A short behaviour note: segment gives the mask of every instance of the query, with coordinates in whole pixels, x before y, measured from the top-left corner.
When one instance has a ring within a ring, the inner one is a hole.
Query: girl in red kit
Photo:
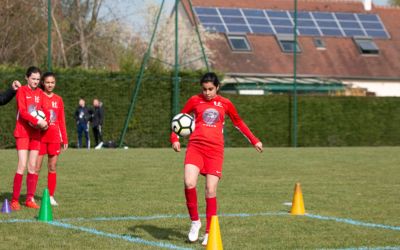
[[[236,109],[230,100],[217,94],[219,89],[220,83],[216,74],[211,72],[204,75],[200,82],[202,89],[202,93],[191,97],[187,102],[180,113],[191,113],[194,115],[196,128],[189,138],[184,165],[184,178],[186,202],[189,214],[192,222],[188,237],[190,242],[197,242],[201,224],[198,213],[196,184],[200,173],[206,177],[206,188],[205,192],[206,202],[206,232],[202,244],[207,246],[211,217],[217,214],[217,207],[216,192],[219,180],[222,175],[222,170],[224,151],[223,129],[225,116],[229,116],[233,123],[254,146],[258,152],[262,152],[263,149],[261,141],[255,137],[247,126],[240,117]],[[172,132],[171,137],[172,148],[177,152],[180,152],[180,144],[178,136]]]
[[[28,166],[27,183],[27,195],[25,205],[30,208],[40,208],[34,201],[33,196],[35,187],[34,186],[37,180],[37,175],[35,174],[36,162],[38,156],[40,145],[40,135],[41,129],[43,130],[47,129],[48,123],[44,120],[40,120],[30,115],[31,111],[42,109],[42,103],[43,93],[41,89],[37,88],[40,82],[41,72],[39,68],[35,67],[29,67],[25,76],[27,84],[19,88],[16,95],[17,109],[17,119],[14,134],[18,156],[18,164],[16,173],[14,177],[12,198],[11,205],[11,210],[20,210],[19,199],[23,175],[26,168]]]
[[[65,122],[64,106],[62,98],[54,93],[53,93],[56,83],[56,78],[54,73],[50,72],[46,72],[42,78],[42,86],[44,90],[43,105],[43,110],[48,120],[48,129],[42,132],[41,139],[41,144],[36,166],[36,174],[39,174],[42,165],[43,159],[46,154],[48,155],[48,186],[50,197],[50,201],[51,205],[56,206],[58,205],[54,197],[56,185],[56,166],[61,147],[65,150],[68,148],[68,141]]]

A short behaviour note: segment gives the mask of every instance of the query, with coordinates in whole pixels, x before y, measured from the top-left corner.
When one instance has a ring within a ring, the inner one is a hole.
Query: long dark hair
[[[200,81],[201,86],[204,83],[208,82],[212,82],[214,86],[218,88],[220,84],[220,82],[217,75],[213,72],[207,72],[209,73],[205,73],[202,77]]]
[[[39,73],[41,76],[41,71],[38,67],[32,66],[28,68],[25,75],[28,79],[33,73]]]

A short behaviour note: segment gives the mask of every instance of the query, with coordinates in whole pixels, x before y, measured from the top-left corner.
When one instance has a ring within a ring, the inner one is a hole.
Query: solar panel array
[[[275,34],[293,34],[294,24],[294,12],[283,10],[274,10],[230,8],[194,7],[196,14],[201,24],[208,30],[213,32],[232,33],[245,33],[264,34],[268,35]],[[389,35],[379,16],[376,14],[333,12],[313,12],[299,11],[297,14],[297,34],[308,36],[325,36],[348,37],[359,36],[388,39]]]

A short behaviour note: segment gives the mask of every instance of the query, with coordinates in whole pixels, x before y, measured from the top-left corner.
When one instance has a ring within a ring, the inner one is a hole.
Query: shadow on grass
[[[2,192],[4,193],[0,193],[0,203],[4,202],[5,198],[6,199],[10,202],[12,198],[12,193],[8,192]],[[25,195],[20,195],[20,199],[19,200],[20,202],[24,202],[26,199],[26,195],[24,194]],[[35,200],[36,202],[41,201],[42,197],[42,196],[35,195]]]
[[[138,225],[140,226],[135,226],[127,228],[135,234],[139,231],[143,230],[145,231],[154,237],[154,238],[162,240],[181,239],[185,239],[187,236],[179,231],[177,230],[172,229],[168,228],[162,228],[152,225]],[[140,236],[135,236],[138,237],[142,237]]]

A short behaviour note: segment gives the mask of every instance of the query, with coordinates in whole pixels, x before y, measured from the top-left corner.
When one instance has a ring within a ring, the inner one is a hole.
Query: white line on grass
[[[188,214],[178,214],[174,215],[164,215],[142,216],[132,216],[110,217],[79,218],[70,218],[60,219],[56,221],[62,222],[83,221],[83,222],[88,221],[137,221],[156,220],[160,219],[181,218],[188,218]],[[324,216],[313,214],[305,214],[306,217],[314,219],[324,220],[328,220],[364,227],[385,229],[397,231],[400,231],[400,226],[394,226],[382,224],[378,224],[358,221],[351,219],[343,218],[328,216]],[[267,216],[289,216],[290,214],[286,212],[262,212],[260,213],[233,213],[219,214],[218,217],[244,217]],[[0,220],[0,223],[26,223],[35,222],[35,220],[23,219],[10,219],[8,220]],[[200,217],[206,217],[203,213]]]
[[[391,230],[400,231],[400,226],[393,226],[381,224],[370,223],[359,221],[354,220],[345,218],[340,218],[328,216],[324,216],[311,214],[306,214],[307,217],[322,220],[330,220],[343,223],[359,226],[365,227],[376,228],[386,229]]]

